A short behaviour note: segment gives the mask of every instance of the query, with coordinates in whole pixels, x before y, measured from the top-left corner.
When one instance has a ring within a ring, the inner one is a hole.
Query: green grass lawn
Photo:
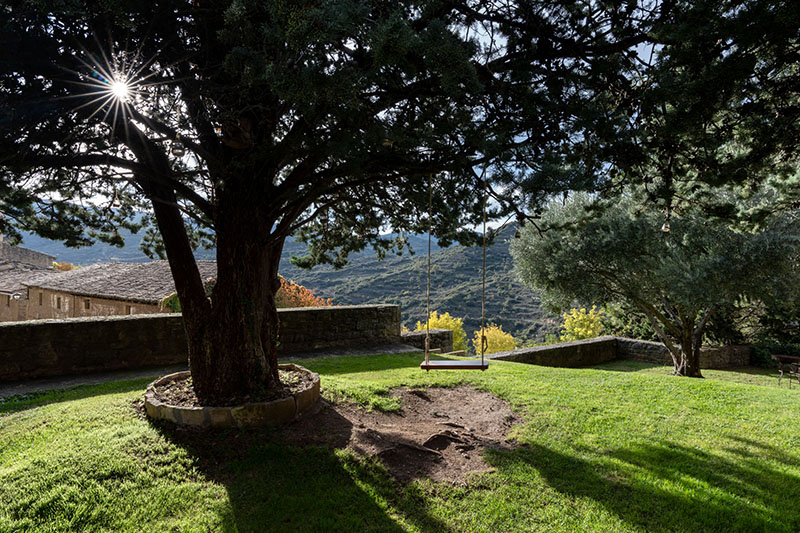
[[[488,372],[421,372],[417,355],[404,355],[306,360],[301,363],[322,375],[323,394],[337,401],[355,401],[369,408],[390,410],[398,407],[386,392],[397,386],[449,386],[466,382],[508,400],[525,421],[513,430],[520,445],[515,451],[489,451],[485,457],[495,471],[474,476],[468,488],[419,481],[403,487],[391,480],[378,462],[359,460],[345,452],[316,448],[296,448],[278,444],[270,431],[185,432],[155,425],[138,417],[131,404],[142,396],[147,379],[89,386],[0,403],[0,531],[416,531],[800,531],[800,388],[777,387],[773,373],[749,369],[705,372],[707,380],[671,377],[665,368],[621,361],[591,369],[557,369],[494,361]]]

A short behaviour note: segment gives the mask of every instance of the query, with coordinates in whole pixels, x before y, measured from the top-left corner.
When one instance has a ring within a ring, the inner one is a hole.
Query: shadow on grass
[[[21,411],[29,408],[67,401],[79,400],[102,395],[124,393],[143,389],[154,379],[150,377],[130,379],[91,385],[79,385],[72,387],[38,391],[0,398],[0,415],[6,415]]]
[[[657,368],[664,368],[667,373],[672,369],[669,366],[662,364],[642,362],[630,360],[618,360],[588,367],[593,369],[620,372],[635,372]]]
[[[665,441],[623,448],[587,459],[538,445],[520,448],[510,452],[492,452],[488,458],[505,475],[512,476],[522,462],[537,470],[549,486],[570,498],[591,498],[629,524],[650,531],[800,531],[800,511],[796,511],[796,503],[800,497],[800,476],[787,470],[797,471],[797,460],[779,449],[748,441],[726,450],[727,458]],[[748,450],[748,446],[760,448],[756,454]],[[618,459],[622,464],[611,462],[608,458]]]
[[[378,463],[361,460],[350,454],[319,446],[299,447],[280,443],[271,430],[186,431],[159,423],[158,428],[166,438],[184,449],[194,458],[196,467],[204,477],[224,486],[229,496],[234,524],[239,531],[404,531],[398,520],[424,531],[449,531],[448,526],[427,514],[424,498],[414,485],[404,488],[391,479]],[[344,446],[349,438],[348,431],[334,444]],[[350,425],[343,417],[339,424]]]

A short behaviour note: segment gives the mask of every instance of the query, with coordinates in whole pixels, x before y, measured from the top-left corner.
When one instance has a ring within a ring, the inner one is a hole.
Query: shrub
[[[325,306],[332,306],[332,300],[319,297],[314,294],[314,292],[292,281],[280,276],[281,285],[276,295],[276,307],[281,308],[316,307]]]
[[[778,364],[770,358],[772,354],[780,354],[794,356],[800,356],[800,345],[796,344],[780,343],[767,340],[758,340],[750,345],[751,349],[750,365],[753,366],[769,368],[775,368]]]
[[[447,312],[441,315],[436,311],[432,311],[428,321],[430,329],[447,329],[453,331],[453,350],[458,351],[467,349],[467,337],[463,325],[463,319],[452,317]],[[426,324],[419,321],[416,324],[415,331],[426,331]]]
[[[601,318],[604,333],[609,335],[654,341],[659,341],[658,337],[647,318],[636,308],[628,304],[611,304],[603,306]]]
[[[487,348],[485,352],[487,354],[515,349],[515,341],[512,335],[503,331],[502,326],[490,323],[485,330],[487,341]],[[481,353],[481,331],[476,329],[472,343],[477,355]]]
[[[564,321],[561,337],[561,341],[570,341],[593,338],[599,336],[603,329],[602,319],[603,315],[597,308],[597,306],[593,306],[588,312],[585,308],[578,309],[574,308],[568,313],[562,313]]]
[[[325,299],[317,296],[310,290],[292,281],[280,276],[281,285],[276,295],[276,307],[281,308],[313,307],[322,306],[333,306],[331,299]],[[181,312],[181,307],[177,293],[174,292],[160,301],[161,310],[177,313]],[[210,297],[216,280],[212,278],[205,281],[204,285],[206,291],[206,295]]]
[[[69,262],[65,261],[59,262],[53,261],[52,265],[55,270],[60,271],[70,271],[79,268],[79,267]]]

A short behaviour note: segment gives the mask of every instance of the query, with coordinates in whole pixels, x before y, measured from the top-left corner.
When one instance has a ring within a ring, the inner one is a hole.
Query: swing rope
[[[429,358],[430,342],[430,305],[431,283],[431,243],[432,221],[432,172],[429,176],[429,202],[428,217],[429,221],[428,236],[427,272],[427,301],[426,310],[427,314],[426,325],[425,352],[425,362],[427,366],[430,362]]]
[[[484,167],[483,214],[483,232],[482,255],[482,288],[481,311],[481,364],[484,365],[484,357],[485,353],[488,348],[488,340],[485,333],[485,306],[486,284],[486,238],[487,202],[488,188],[486,178],[486,171]]]

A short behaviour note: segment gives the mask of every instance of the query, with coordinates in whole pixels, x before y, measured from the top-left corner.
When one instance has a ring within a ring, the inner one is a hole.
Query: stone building
[[[158,302],[175,291],[173,279],[167,261],[154,261],[147,263],[104,263],[92,265],[65,272],[54,272],[28,280],[25,284],[27,291],[27,319],[42,319],[76,317],[143,314],[164,312]],[[216,277],[216,261],[197,261],[202,279]]]
[[[2,241],[2,235],[0,235],[0,322],[7,321],[27,320],[27,289],[26,284],[40,276],[54,272],[52,266],[55,257],[50,255],[19,247],[8,245]]]

